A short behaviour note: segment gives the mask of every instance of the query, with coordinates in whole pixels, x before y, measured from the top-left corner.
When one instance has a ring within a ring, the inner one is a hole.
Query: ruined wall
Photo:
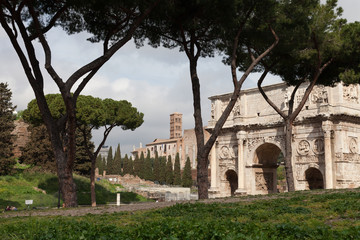
[[[15,123],[15,128],[12,133],[12,134],[16,136],[16,138],[14,142],[14,148],[13,152],[15,157],[20,157],[21,155],[21,148],[23,148],[29,140],[30,134],[30,133],[27,128],[28,128],[29,125],[22,120],[16,120]]]

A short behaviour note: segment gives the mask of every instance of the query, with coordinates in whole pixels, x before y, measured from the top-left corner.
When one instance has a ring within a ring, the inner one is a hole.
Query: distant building
[[[140,156],[142,151],[145,157],[148,151],[150,152],[150,157],[155,158],[155,152],[157,152],[159,156],[164,156],[166,157],[171,156],[172,161],[174,162],[177,153],[179,153],[181,169],[184,168],[187,157],[189,157],[192,169],[196,169],[197,164],[196,157],[197,155],[196,138],[194,129],[188,129],[184,130],[184,135],[182,132],[182,113],[174,113],[170,115],[170,139],[161,139],[157,138],[152,142],[145,145],[144,149],[140,143],[140,148],[134,148],[132,152],[132,158],[135,159],[136,155]],[[210,134],[206,131],[204,131],[205,141],[210,137]]]
[[[183,137],[182,136],[182,114],[180,113],[176,113],[176,112],[170,115],[170,139],[179,138]]]
[[[100,150],[98,155],[101,155],[101,158],[103,158],[107,159],[108,154],[109,150],[109,146],[102,146]]]

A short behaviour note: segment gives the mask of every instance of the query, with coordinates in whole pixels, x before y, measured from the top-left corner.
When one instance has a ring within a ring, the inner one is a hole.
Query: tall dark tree
[[[172,184],[177,185],[181,185],[181,171],[180,160],[179,153],[177,153],[175,158],[174,169],[174,183]]]
[[[171,155],[169,155],[168,158],[166,165],[166,184],[168,185],[172,185],[174,180],[173,166],[172,162]]]
[[[156,151],[155,150],[155,155],[154,159],[153,168],[154,181],[160,182],[160,160],[158,156],[158,152]]]
[[[76,187],[73,178],[72,172],[75,159],[76,145],[75,140],[76,118],[76,108],[77,98],[86,85],[103,65],[122,47],[131,39],[136,29],[146,18],[159,1],[144,1],[140,0],[132,1],[103,1],[99,0],[91,1],[69,1],[65,0],[57,1],[50,1],[38,0],[30,1],[24,0],[16,1],[2,0],[0,4],[0,24],[5,31],[17,55],[24,70],[26,77],[32,88],[36,97],[39,108],[51,139],[54,155],[56,160],[59,183],[64,201],[65,207],[77,207]],[[56,26],[61,26],[68,34],[86,31],[94,35],[89,41],[96,42],[103,41],[103,52],[100,56],[74,71],[70,70],[69,77],[64,80],[59,74],[53,64],[52,59],[53,53],[50,45],[45,35]],[[66,114],[59,118],[54,118],[45,99],[44,87],[46,78],[42,73],[46,71],[57,86],[61,94],[65,107]],[[44,63],[45,71],[41,70],[39,57],[45,57]],[[41,49],[36,49],[34,45],[40,42]]]
[[[133,167],[134,175],[140,177],[141,173],[141,161],[138,155],[136,155],[133,163]],[[142,153],[141,153],[142,155],[144,154]]]
[[[50,172],[56,172],[56,165],[54,155],[52,150],[51,145],[50,139],[47,133],[47,129],[44,125],[34,126],[31,125],[27,128],[30,132],[30,136],[29,140],[25,146],[22,150],[22,154],[19,160],[21,163],[25,163],[30,165],[37,166],[41,171]]]
[[[98,155],[96,161],[96,167],[98,170],[99,175],[102,175],[103,173],[104,168],[103,170],[102,158],[101,155]]]
[[[270,22],[274,16],[269,16],[269,13],[275,14],[274,6],[281,1],[271,0],[258,1],[252,0],[227,0],[205,1],[189,1],[176,0],[172,1],[168,1],[157,8],[143,27],[141,32],[137,38],[139,45],[143,44],[144,40],[148,38],[150,44],[155,47],[162,45],[168,48],[178,48],[186,54],[189,62],[190,77],[192,85],[195,128],[195,132],[197,144],[197,160],[198,158],[197,171],[198,193],[200,199],[208,198],[208,158],[210,151],[235,104],[239,97],[242,84],[250,73],[256,66],[277,44],[277,39],[276,34],[271,27]],[[204,131],[201,111],[200,82],[197,70],[198,61],[200,57],[213,57],[218,50],[222,37],[226,43],[232,42],[231,66],[232,80],[234,88],[230,101],[215,125],[210,137],[206,143],[204,140]],[[236,59],[238,51],[247,52],[247,48],[243,44],[248,38],[247,34],[253,35],[253,33],[258,26],[266,23],[270,25],[266,30],[269,34],[275,36],[273,42],[266,45],[258,55],[252,59],[242,77],[238,81],[236,70]],[[254,19],[258,20],[256,25],[247,23]]]
[[[120,145],[119,143],[115,152],[113,165],[114,167],[114,174],[119,175],[121,175],[121,166],[122,162],[121,157]]]
[[[163,157],[159,157],[159,181],[161,184],[165,184],[166,182],[166,157],[162,156]]]
[[[113,174],[114,171],[113,166],[113,153],[112,146],[110,146],[108,152],[106,160],[107,170],[106,174]]]
[[[191,173],[191,170],[190,159],[188,156],[183,170],[182,179],[182,186],[185,187],[191,187],[193,184]]]
[[[152,164],[153,160],[153,159],[150,158],[150,151],[147,151],[147,155],[145,159],[144,176],[144,179],[152,181],[154,180],[153,171],[153,165],[152,167],[153,163]]]
[[[90,141],[92,137],[91,132],[90,130],[86,131],[87,136],[88,137],[84,138],[82,132],[78,127],[76,130],[76,157],[73,170],[78,174],[83,175],[90,176],[91,170],[91,159],[87,152],[87,148],[90,148],[90,151],[94,151],[94,146],[93,142]],[[85,128],[89,128],[84,126],[83,126]]]
[[[14,165],[16,162],[12,152],[13,148],[13,142],[14,136],[10,133],[14,130],[15,126],[14,124],[15,116],[13,113],[16,107],[11,103],[12,94],[11,90],[8,88],[8,84],[0,82],[0,87],[0,175],[7,175],[11,173]]]

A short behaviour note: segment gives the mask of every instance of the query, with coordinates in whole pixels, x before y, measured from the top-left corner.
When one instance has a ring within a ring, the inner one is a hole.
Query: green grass
[[[26,209],[25,200],[32,199],[33,203],[32,207],[56,207],[58,203],[58,178],[52,174],[27,174],[23,173],[16,176],[0,176],[0,209],[4,209],[8,205],[14,206],[20,209]],[[120,184],[114,185],[105,180],[102,180],[96,183],[96,188],[97,204],[105,204],[117,201],[116,200],[116,187],[122,187]],[[90,194],[90,182],[88,178],[78,176],[74,177],[77,188],[78,204],[83,205],[91,205]],[[121,202],[123,203],[147,201],[147,199],[141,196],[131,192],[121,192]],[[45,195],[41,190],[47,191]]]
[[[4,219],[0,219],[0,239],[338,239],[360,239],[360,189],[352,191],[312,191],[278,194],[276,199],[262,200],[258,197],[235,203],[218,203],[206,204],[202,203],[188,204],[178,204],[168,208],[149,211],[95,215],[89,215],[78,217],[27,217]]]

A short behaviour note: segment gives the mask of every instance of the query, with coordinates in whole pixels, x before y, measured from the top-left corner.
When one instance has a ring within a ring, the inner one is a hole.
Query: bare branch
[[[265,70],[259,79],[257,85],[260,92],[265,100],[280,116],[285,120],[287,116],[273,103],[275,102],[273,102],[269,99],[267,95],[264,91],[261,85],[262,85],[262,83],[269,71],[269,69],[265,69]]]
[[[40,41],[44,51],[45,55],[45,68],[48,72],[49,74],[56,83],[62,93],[64,90],[64,86],[65,86],[62,80],[56,72],[52,66],[51,61],[52,57],[51,54],[51,50],[46,39],[41,31],[41,26],[34,9],[32,5],[28,6],[29,11],[33,19],[37,33],[36,34],[38,37]]]

